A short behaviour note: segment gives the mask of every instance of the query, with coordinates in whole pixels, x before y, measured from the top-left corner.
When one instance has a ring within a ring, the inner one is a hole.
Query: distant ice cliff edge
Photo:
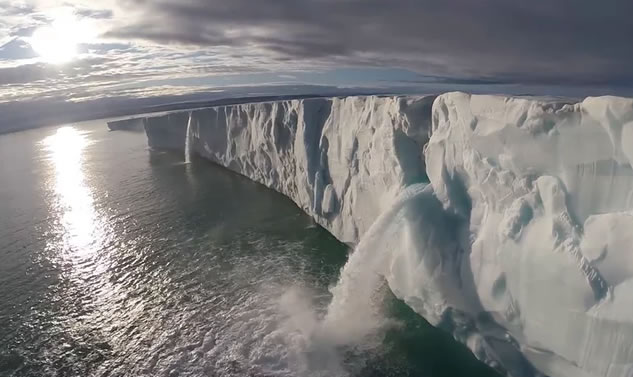
[[[144,126],[143,118],[127,118],[129,119],[124,119],[111,121],[107,122],[107,126],[111,131],[124,130],[137,130],[142,131]]]
[[[422,183],[424,190],[397,215],[398,226],[392,226],[380,263],[367,264],[386,278],[393,292],[434,325],[449,331],[481,360],[513,376],[592,377],[633,377],[633,99],[610,97],[589,98],[578,104],[525,98],[449,93],[436,97],[360,97],[294,100],[217,107],[143,118],[150,147],[184,150],[187,141],[192,152],[248,177],[286,195],[341,241],[357,245],[366,231],[407,187]]]

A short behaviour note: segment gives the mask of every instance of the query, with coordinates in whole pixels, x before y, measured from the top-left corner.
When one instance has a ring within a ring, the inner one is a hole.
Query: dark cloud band
[[[631,81],[633,77],[633,0],[608,0],[599,2],[587,0],[528,1],[519,0],[393,0],[278,0],[266,1],[242,0],[136,1],[126,0],[125,6],[142,11],[148,17],[111,32],[111,37],[144,39],[159,43],[196,45],[201,48],[217,46],[250,46],[268,54],[265,58],[283,61],[294,60],[303,65],[319,60],[327,61],[336,58],[338,63],[404,67],[429,74],[536,82],[606,82]]]

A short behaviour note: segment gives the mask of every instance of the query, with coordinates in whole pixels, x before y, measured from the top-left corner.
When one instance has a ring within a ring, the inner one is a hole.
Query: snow
[[[310,99],[234,105],[176,113],[144,119],[150,147],[184,150],[186,145],[197,154],[285,194],[342,242],[361,245],[337,288],[331,316],[344,316],[346,286],[355,287],[378,274],[385,277],[392,291],[433,324],[452,332],[455,338],[469,346],[478,358],[514,376],[532,376],[541,373],[555,377],[631,377],[633,368],[633,99],[610,97],[588,98],[579,103],[550,100],[455,93],[432,97],[361,97]]]

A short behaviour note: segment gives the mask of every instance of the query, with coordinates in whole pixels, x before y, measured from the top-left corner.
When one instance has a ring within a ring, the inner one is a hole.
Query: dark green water
[[[384,289],[385,320],[393,324],[364,343],[325,349],[313,346],[305,328],[325,311],[331,297],[328,288],[335,284],[347,257],[346,247],[314,224],[288,199],[200,159],[186,165],[182,155],[147,150],[144,133],[106,131],[104,122],[97,121],[61,128],[50,128],[0,136],[0,347],[0,376],[428,376],[495,376],[447,335],[433,328]]]

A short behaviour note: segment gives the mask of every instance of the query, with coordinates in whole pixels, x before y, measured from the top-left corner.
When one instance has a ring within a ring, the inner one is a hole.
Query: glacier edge
[[[394,293],[433,324],[448,330],[480,359],[514,376],[549,375],[553,377],[583,376],[630,377],[633,371],[633,214],[633,99],[614,97],[589,98],[579,103],[484,95],[472,95],[457,92],[433,96],[360,97],[307,99],[222,106],[145,118],[144,123],[150,147],[184,150],[188,138],[194,153],[237,172],[287,196],[341,241],[355,244],[404,187],[426,181],[432,193],[410,217],[392,249],[382,272]]]

